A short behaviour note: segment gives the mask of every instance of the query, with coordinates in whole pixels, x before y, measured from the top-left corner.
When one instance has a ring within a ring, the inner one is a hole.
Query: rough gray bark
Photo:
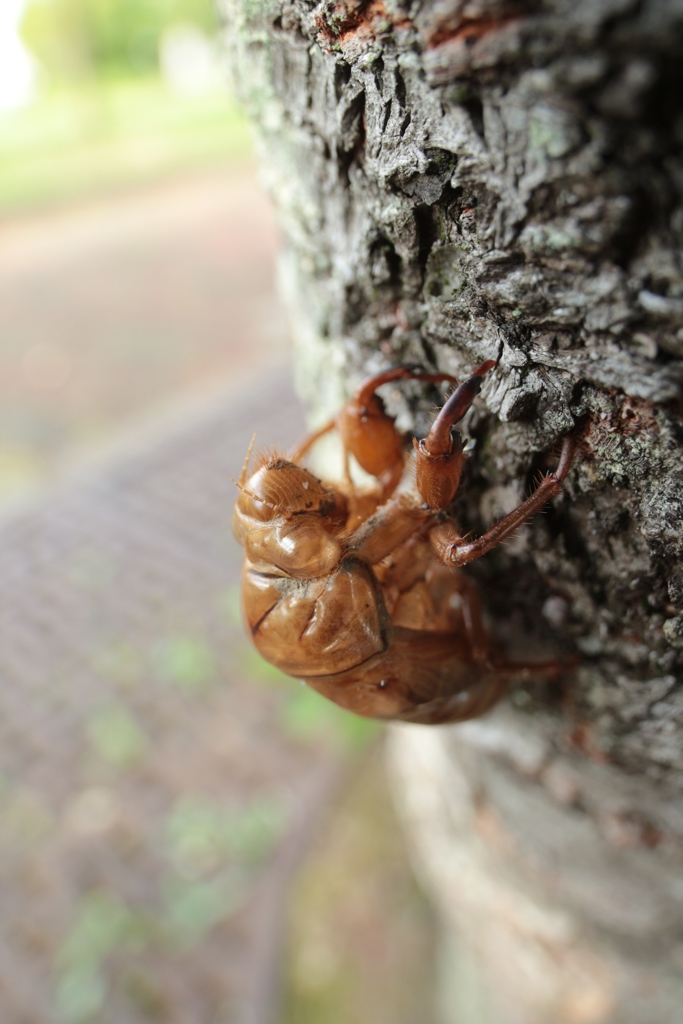
[[[507,849],[512,865],[503,881],[491,867],[491,893],[533,889],[535,906],[563,907],[574,923],[558,946],[608,950],[604,997],[550,1009],[540,994],[525,1001],[521,1020],[673,1021],[670,982],[682,965],[683,895],[680,855],[683,838],[683,453],[680,386],[683,381],[683,156],[683,4],[678,0],[414,1],[223,0],[236,81],[258,127],[264,173],[279,206],[285,239],[281,273],[293,314],[303,394],[316,420],[327,419],[361,377],[393,363],[416,362],[460,375],[487,357],[499,360],[467,427],[478,444],[456,509],[461,524],[476,531],[519,499],[559,437],[576,428],[583,441],[563,495],[511,543],[472,568],[492,620],[503,639],[583,655],[570,685],[516,694],[497,724],[429,734],[418,742],[440,749],[454,785],[451,809],[456,823],[485,804],[505,835],[515,836],[514,821],[527,823]],[[387,397],[404,428],[424,430],[436,395],[404,387]],[[650,974],[646,1015],[633,995],[632,962]],[[521,738],[544,751],[528,769],[518,755]],[[625,907],[638,892],[648,909],[624,924]],[[544,821],[552,819],[559,848],[543,835]],[[645,873],[637,885],[628,860],[635,858]],[[458,919],[458,895],[450,887],[446,896]],[[493,727],[496,743],[479,741]],[[511,1009],[496,1021],[518,1020]]]

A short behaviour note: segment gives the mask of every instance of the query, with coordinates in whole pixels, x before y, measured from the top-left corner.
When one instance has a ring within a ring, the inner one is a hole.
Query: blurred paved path
[[[254,429],[264,445],[291,445],[303,431],[302,416],[284,367],[287,329],[272,286],[276,235],[270,210],[249,168],[237,174],[202,174],[137,193],[0,226],[0,494],[29,480],[42,482],[35,496],[0,507],[0,867],[0,1016],[10,1024],[62,1024],[99,1019],[114,1024],[162,1019],[169,1024],[236,1022],[258,1005],[264,1021],[270,1009],[255,994],[277,998],[277,937],[282,927],[282,894],[306,847],[306,836],[335,785],[339,760],[320,748],[287,735],[286,720],[302,691],[290,682],[279,688],[248,646],[238,617],[241,552],[229,528],[237,478]],[[78,467],[63,475],[65,461]]]
[[[0,496],[59,468],[65,457],[93,446],[148,409],[215,379],[239,375],[282,358],[288,343],[286,321],[274,292],[274,259],[278,240],[271,209],[255,179],[255,171],[249,167],[198,174],[177,181],[22,220],[0,222]]]
[[[340,778],[339,725],[324,731],[316,695],[292,682],[279,680],[256,659],[237,620],[240,554],[229,532],[235,485],[253,431],[263,446],[290,444],[304,429],[287,373],[287,328],[272,285],[276,237],[271,212],[250,171],[205,173],[39,218],[0,223],[0,872],[0,1024],[280,1024],[286,1009],[277,1009],[283,923],[291,879]],[[415,903],[400,836],[376,767],[358,791],[371,803],[347,807],[347,830],[315,859],[326,885],[313,875],[314,906],[296,914],[301,934],[294,951],[298,997],[319,1007],[321,976],[336,1021],[359,1020],[355,1006],[373,1006],[373,1020],[400,1024],[417,1019],[410,1006],[429,1004],[424,965],[429,928]]]
[[[283,893],[306,848],[306,837],[339,778],[337,755],[287,732],[287,723],[304,691],[290,681],[281,686],[257,662],[243,634],[237,613],[241,552],[229,532],[235,485],[255,423],[265,437],[287,446],[301,434],[301,415],[285,372],[269,372],[170,419],[16,515],[6,515],[0,530],[0,768],[3,829],[0,833],[0,1002],[2,1020],[18,1024],[104,1020],[109,1024],[142,1024],[156,1018],[170,1024],[238,1022],[272,980],[278,958],[271,941],[282,929]]]

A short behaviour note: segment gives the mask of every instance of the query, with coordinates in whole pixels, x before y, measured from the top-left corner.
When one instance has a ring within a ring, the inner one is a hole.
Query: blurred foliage
[[[123,903],[119,897],[108,892],[95,890],[86,894],[79,905],[76,918],[59,951],[56,968],[57,982],[56,1003],[61,1019],[76,1024],[93,1019],[103,1007],[106,999],[107,987],[103,967],[108,956],[119,948],[136,952],[147,945],[153,924],[144,914],[134,912]]]
[[[254,799],[244,806],[224,807],[211,802],[194,799],[185,799],[178,802],[170,815],[167,825],[167,844],[172,862],[185,877],[193,878],[215,869],[227,859],[253,867],[259,864],[269,855],[284,831],[287,815],[285,806],[275,796],[262,796]]]
[[[76,908],[74,918],[59,947],[55,967],[55,1001],[61,1023],[78,1024],[99,1020],[115,985],[120,987],[123,978],[135,964],[139,968],[134,1001],[157,1003],[152,981],[146,973],[140,954],[150,952],[187,951],[197,946],[219,923],[230,918],[245,902],[265,862],[281,839],[287,825],[287,809],[275,794],[262,794],[239,805],[226,806],[203,799],[179,799],[167,819],[161,845],[168,859],[164,870],[160,870],[155,898],[128,903],[119,893],[101,888],[85,891]]]
[[[147,741],[138,723],[123,705],[111,705],[97,710],[91,717],[88,724],[88,731],[95,750],[102,759],[116,769],[127,769],[136,764],[144,754],[147,746]]]
[[[378,721],[360,717],[342,709],[306,686],[294,690],[281,711],[281,722],[285,734],[291,738],[306,741],[323,735],[346,751],[360,752],[374,740],[382,730],[382,724]]]
[[[376,1024],[406,1024],[435,1020],[433,964],[436,950],[436,923],[430,904],[418,888],[410,870],[401,828],[393,809],[379,745],[374,747],[358,765],[355,778],[310,852],[288,899],[289,923],[286,957],[286,995],[279,1019],[282,1024],[355,1024],[360,1021]]]
[[[158,77],[126,80],[103,81],[89,89],[66,87],[41,96],[32,106],[0,114],[0,214],[41,203],[68,199],[131,183],[138,183],[182,170],[248,157],[252,148],[247,124],[235,102],[220,88],[201,96],[180,96],[170,91]]]
[[[166,844],[172,870],[163,883],[163,933],[166,942],[177,948],[189,948],[196,944],[219,922],[228,918],[240,908],[249,894],[262,866],[282,837],[287,821],[286,808],[276,796],[260,796],[242,806],[224,807],[209,801],[197,799],[182,799],[176,804],[167,821]]]
[[[367,747],[382,732],[382,724],[376,720],[364,718],[346,711],[320,695],[304,683],[285,674],[265,660],[250,644],[238,650],[238,660],[243,673],[255,682],[282,689],[283,697],[279,717],[284,734],[291,739],[307,744],[322,742],[329,747],[335,747],[341,751],[358,753]]]
[[[216,679],[217,671],[213,653],[205,640],[191,636],[173,636],[163,641],[156,652],[159,670],[164,678],[183,689],[194,690],[207,685]]]
[[[157,68],[159,40],[165,29],[180,23],[195,26],[209,33],[216,29],[216,16],[212,0],[29,0],[21,23],[21,35],[26,46],[37,59],[52,82],[64,82],[86,77],[128,74],[145,74]]]
[[[244,881],[228,869],[209,879],[191,879],[173,878],[166,881],[163,891],[163,924],[165,928],[165,942],[173,948],[189,949],[199,943],[214,927],[227,918],[240,907],[246,894]]]

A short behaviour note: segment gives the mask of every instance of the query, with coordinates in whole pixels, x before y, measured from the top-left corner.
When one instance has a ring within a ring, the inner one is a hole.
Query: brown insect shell
[[[291,675],[305,677],[347,671],[387,648],[391,627],[380,586],[369,564],[344,548],[346,499],[299,466],[277,459],[260,468],[241,489],[234,518],[235,535],[245,548],[247,557],[243,581],[244,613],[256,647],[265,659]]]
[[[342,554],[341,543],[335,535],[342,529],[346,519],[346,500],[343,495],[328,488],[309,471],[285,460],[276,459],[260,467],[242,488],[236,506],[232,525],[236,538],[244,546],[248,561],[266,568],[271,566],[292,576],[310,578],[332,571],[339,562]]]
[[[350,400],[339,415],[337,422],[339,432],[346,449],[352,453],[359,464],[366,472],[378,478],[394,465],[403,465],[403,450],[400,437],[395,428],[393,419],[386,413],[383,401],[378,395],[372,395],[367,400],[362,402],[357,399]]]
[[[244,486],[240,486],[240,492],[237,502],[237,509],[247,516],[264,521],[271,520],[279,515],[291,516],[305,512],[313,512],[322,514],[331,519],[335,528],[343,521],[346,511],[345,500],[339,492],[327,486],[304,467],[283,458],[275,457],[264,461],[255,471]]]
[[[458,489],[465,461],[465,456],[459,434],[453,440],[451,453],[434,454],[429,451],[424,440],[414,439],[416,470],[416,488],[421,497],[430,509],[443,509],[452,501]]]

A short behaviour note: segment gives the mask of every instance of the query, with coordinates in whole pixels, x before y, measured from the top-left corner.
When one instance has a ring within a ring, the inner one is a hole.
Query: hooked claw
[[[416,455],[416,485],[420,495],[430,509],[443,509],[451,502],[457,491],[465,459],[464,449],[459,435],[453,438],[452,429],[466,414],[480,390],[484,375],[497,365],[495,360],[487,360],[478,367],[469,378],[458,386],[441,409],[427,437],[422,440],[414,440]]]

